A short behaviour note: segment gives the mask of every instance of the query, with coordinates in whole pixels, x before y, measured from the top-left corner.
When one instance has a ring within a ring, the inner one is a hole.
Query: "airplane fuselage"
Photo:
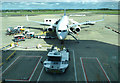
[[[59,40],[63,40],[67,37],[68,33],[68,28],[69,20],[68,16],[63,16],[58,23],[56,29],[56,33]]]
[[[102,21],[104,20],[104,16],[102,20],[91,21],[85,22],[80,23],[73,21],[73,24],[69,25],[69,19],[67,15],[66,17],[66,11],[64,11],[64,16],[59,20],[54,23],[45,23],[49,20],[46,20],[46,22],[33,21],[28,19],[28,16],[26,16],[28,22],[29,21],[41,24],[42,25],[50,26],[48,29],[48,31],[56,31],[56,34],[59,40],[64,40],[67,36],[69,32],[75,33],[75,35],[77,31],[78,32],[82,29],[78,26],[80,25],[91,24],[89,25],[94,24],[97,22]],[[48,21],[51,22],[51,20]]]

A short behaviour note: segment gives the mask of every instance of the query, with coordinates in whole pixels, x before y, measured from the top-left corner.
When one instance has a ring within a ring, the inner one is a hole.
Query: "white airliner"
[[[64,16],[60,19],[56,21],[53,23],[52,24],[52,20],[45,20],[50,22],[49,23],[45,22],[33,21],[28,19],[28,16],[25,17],[27,17],[27,21],[35,22],[36,23],[40,23],[38,24],[49,26],[47,29],[49,31],[56,31],[57,36],[59,40],[64,40],[67,36],[69,32],[70,34],[70,32],[75,34],[79,32],[80,32],[81,28],[79,27],[82,25],[92,25],[96,23],[97,22],[102,21],[105,19],[103,18],[102,20],[92,21],[88,21],[80,23],[77,22],[69,19],[69,18],[66,14],[66,10],[64,13]],[[72,21],[73,23],[74,24],[69,24],[69,21]]]

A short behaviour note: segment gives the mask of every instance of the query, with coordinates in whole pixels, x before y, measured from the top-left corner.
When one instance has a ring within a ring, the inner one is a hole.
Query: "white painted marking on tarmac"
[[[76,63],[75,59],[74,50],[72,50],[73,52],[73,56],[74,66],[75,76],[75,80],[77,83],[77,77],[76,69],[76,65],[75,61]]]
[[[38,62],[33,71],[29,79],[30,82],[32,78],[40,62],[42,58],[42,55]]]
[[[110,83],[110,80],[104,69],[101,64],[98,58],[95,59],[98,61],[98,62],[104,73],[107,78],[107,79]]]
[[[2,72],[2,74],[0,74],[0,76],[9,69],[16,61],[17,60],[19,60],[17,59],[21,56],[17,57],[6,69]]]
[[[18,58],[23,57],[31,57],[29,58],[34,57],[41,57],[38,62],[33,71],[29,79],[27,80],[18,80],[14,79],[16,80],[12,79],[7,79],[5,80],[12,81],[31,81],[32,78],[40,62],[42,58],[42,56],[30,56],[32,57],[28,56],[20,56],[18,57],[5,69],[0,76],[10,68],[18,59]]]
[[[96,59],[104,74],[108,81],[110,82],[110,80],[104,69],[101,64],[98,58],[96,57],[80,57],[82,67],[84,74],[85,81],[86,79],[86,77],[83,64],[82,58],[85,59]]]
[[[80,58],[87,59],[96,59],[96,57],[82,57]]]
[[[19,56],[22,57],[42,57],[40,56]]]
[[[25,82],[29,80],[23,80],[11,79],[5,79],[5,81],[17,81],[15,82],[20,81]]]
[[[87,82],[87,81],[84,69],[83,68],[83,63],[81,57],[80,58],[81,64],[84,75],[84,78],[86,82]]]
[[[43,67],[37,80],[37,83],[38,83],[41,77],[42,73],[44,69],[44,67]]]
[[[77,83],[77,77],[76,68],[75,59],[74,50],[70,50],[73,52],[73,56],[74,66],[75,76],[75,80]],[[39,82],[44,69],[44,67],[43,67],[37,80],[37,83]]]

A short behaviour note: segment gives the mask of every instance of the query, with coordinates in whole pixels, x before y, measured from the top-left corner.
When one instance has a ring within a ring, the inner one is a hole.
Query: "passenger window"
[[[58,30],[58,32],[61,32],[61,30]]]

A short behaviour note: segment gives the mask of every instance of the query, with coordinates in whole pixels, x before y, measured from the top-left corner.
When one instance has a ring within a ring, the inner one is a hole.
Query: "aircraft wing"
[[[88,21],[80,23],[77,23],[77,22],[74,24],[69,25],[69,27],[73,27],[79,25],[92,24],[93,24],[100,21],[104,21],[104,16],[102,20],[90,21]]]
[[[29,20],[28,16],[27,17],[26,15],[27,21],[31,22],[38,23],[41,25],[50,26],[57,26],[54,24],[50,24],[42,22]]]

